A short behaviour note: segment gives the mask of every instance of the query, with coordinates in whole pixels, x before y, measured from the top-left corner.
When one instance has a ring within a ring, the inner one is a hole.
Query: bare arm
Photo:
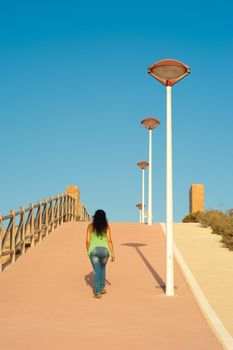
[[[115,260],[115,256],[111,237],[110,227],[108,226],[106,234],[107,234],[107,241],[110,251],[111,257],[111,261],[114,261]]]
[[[91,234],[91,230],[92,226],[90,223],[87,228],[86,241],[86,246],[87,252],[88,252],[90,244]]]

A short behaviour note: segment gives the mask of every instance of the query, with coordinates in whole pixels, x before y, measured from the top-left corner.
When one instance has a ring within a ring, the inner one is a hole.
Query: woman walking
[[[110,255],[112,263],[115,259],[115,256],[112,243],[110,229],[106,216],[106,213],[102,210],[97,210],[94,215],[92,223],[88,225],[86,239],[86,248],[92,264],[94,272],[94,296],[97,298],[101,298],[101,295],[106,293],[105,285],[106,273],[106,264]]]

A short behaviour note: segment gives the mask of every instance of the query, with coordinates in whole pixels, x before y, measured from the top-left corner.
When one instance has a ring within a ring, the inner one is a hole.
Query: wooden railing
[[[92,217],[89,214],[82,202],[79,202],[78,212],[77,221],[92,221]]]
[[[21,207],[20,211],[16,212],[11,210],[9,215],[5,216],[0,215],[0,271],[10,263],[15,263],[17,256],[23,255],[28,247],[32,247],[60,225],[66,222],[77,221],[90,221],[91,218],[86,209],[80,201],[78,204],[78,208],[76,208],[77,204],[73,197],[65,193],[61,195],[47,199],[36,204],[32,204],[27,208]]]

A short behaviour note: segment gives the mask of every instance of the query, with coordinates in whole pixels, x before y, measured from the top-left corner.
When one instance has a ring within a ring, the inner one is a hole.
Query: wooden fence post
[[[57,206],[56,213],[56,223],[57,221],[56,227],[60,226],[59,225],[60,217],[60,207],[59,198],[60,198],[58,194],[56,197],[56,208]]]
[[[72,221],[76,220],[75,219],[75,200],[76,199],[72,198]]]
[[[72,223],[73,219],[73,209],[74,205],[73,201],[74,203],[72,196],[70,200],[71,200],[71,218],[70,220]]]
[[[65,192],[64,205],[64,221],[67,222],[67,195]]]
[[[11,210],[10,213],[12,216],[12,223],[10,233],[10,254],[12,255],[11,260],[12,263],[14,263],[16,259],[16,255],[15,240],[15,211],[13,210]]]
[[[35,232],[34,227],[34,205],[31,203],[29,207],[30,207],[31,215],[30,230],[32,232],[30,232],[32,236],[31,239],[31,246],[34,247],[35,245],[35,234],[34,230]]]
[[[60,212],[61,216],[60,223],[62,225],[64,221],[64,216],[63,218],[64,212],[64,194],[62,194],[61,197],[60,208],[61,206],[61,214]]]
[[[72,223],[73,219],[73,199],[71,196],[70,201],[70,220]]]
[[[68,196],[68,222],[70,222],[70,196]]]
[[[50,197],[51,205],[51,233],[53,231],[54,227],[54,208],[53,203],[54,197],[52,196]]]
[[[38,229],[39,241],[43,240],[42,239],[42,205],[40,200],[38,203],[38,216],[39,214],[38,221]]]
[[[25,254],[25,209],[22,205],[20,209],[21,215],[20,213],[21,217],[22,226],[21,237],[22,242],[23,240],[22,249],[22,254]]]
[[[69,195],[69,223],[71,220],[71,198]]]
[[[2,218],[2,214],[0,212],[0,272],[2,272],[2,263],[3,265],[2,256],[2,248],[3,232]]]
[[[46,198],[45,203],[45,234],[47,237],[48,233],[48,201]]]

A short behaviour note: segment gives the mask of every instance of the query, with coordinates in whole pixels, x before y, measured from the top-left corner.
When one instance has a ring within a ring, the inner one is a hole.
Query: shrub
[[[214,222],[219,219],[223,218],[225,216],[224,213],[218,210],[216,210],[210,209],[210,210],[203,212],[199,213],[199,214],[198,218],[200,223],[201,223],[203,227],[212,227],[213,222]]]
[[[185,216],[182,221],[183,221],[183,223],[195,222],[199,222],[198,217],[198,215],[201,213],[197,212],[195,213],[191,213]]]
[[[233,250],[233,217],[226,215],[225,215],[221,218],[217,218],[212,224],[212,233],[221,235],[222,237],[222,241],[226,247],[227,247],[231,250]]]
[[[192,213],[186,216],[183,220],[183,222],[200,222],[203,227],[211,227],[212,231],[213,234],[217,234],[222,236],[222,242],[224,246],[231,250],[233,250],[233,209],[229,209],[226,213],[224,213],[218,210],[214,210],[212,209],[204,212],[200,212]]]
[[[221,217],[216,217],[214,221],[213,221],[211,225],[212,231],[212,233],[222,235],[226,234],[230,231],[231,227],[232,224],[233,226],[233,218],[229,217],[225,215]]]
[[[233,217],[233,208],[229,209],[228,209],[226,213],[226,215],[231,216],[229,217]]]
[[[233,226],[231,226],[231,228],[227,233],[222,235],[222,241],[225,247],[226,247],[230,250],[233,250]]]

